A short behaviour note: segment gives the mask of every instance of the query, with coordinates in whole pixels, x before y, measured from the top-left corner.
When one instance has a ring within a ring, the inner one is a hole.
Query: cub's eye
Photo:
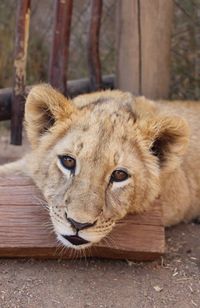
[[[129,176],[127,172],[123,170],[119,170],[121,169],[113,171],[112,175],[111,176],[111,182],[117,182],[126,181],[124,180],[128,179]]]
[[[60,161],[63,167],[69,170],[73,171],[76,167],[76,160],[70,156],[66,155],[62,155],[64,156],[59,156]]]

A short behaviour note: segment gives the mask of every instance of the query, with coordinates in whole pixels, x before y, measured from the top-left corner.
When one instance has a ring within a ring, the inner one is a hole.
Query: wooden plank
[[[141,94],[153,99],[168,98],[170,77],[170,44],[172,23],[173,11],[173,1],[154,0],[150,1],[142,0],[118,0],[117,37],[117,85],[120,89],[129,91],[137,95],[141,95]]]
[[[122,220],[118,222],[116,226],[106,240],[103,240],[94,247],[87,250],[83,253],[68,249],[61,249],[54,235],[48,212],[44,205],[41,194],[29,178],[21,177],[12,177],[0,178],[0,257],[28,257],[63,258],[70,259],[76,255],[76,257],[93,256],[107,258],[117,258],[136,260],[151,260],[159,256],[164,253],[164,228],[162,224],[161,208],[157,202],[150,211],[142,215],[129,215]]]
[[[67,89],[66,85],[67,77],[67,70],[69,55],[69,47],[70,37],[71,21],[73,4],[73,0],[55,0],[55,13],[54,26],[53,41],[52,45],[50,61],[49,70],[49,81],[53,87],[59,89],[65,96],[67,93]]]
[[[29,33],[30,11],[30,6],[31,0],[18,0],[17,11],[16,31],[15,36],[15,53],[14,66],[15,74],[14,83],[12,104],[11,117],[11,143],[15,145],[20,145],[22,142],[22,125],[24,112],[25,94],[26,73],[27,53],[28,41]]]
[[[90,24],[89,32],[88,47],[88,62],[90,78],[90,82],[91,90],[94,91],[99,90],[102,86],[101,67],[99,51],[100,28],[101,24],[101,20],[102,8],[103,4],[102,0],[92,0],[92,6]]]
[[[73,97],[77,95],[91,92],[90,80],[87,78],[81,78],[83,79],[71,80],[67,81],[67,90],[69,97]],[[4,89],[0,89],[0,121],[7,120],[11,119],[11,108],[12,92],[11,88],[8,88]],[[114,87],[114,82],[115,76],[113,75],[104,75],[102,79],[102,87],[105,89],[113,89]],[[27,94],[30,90],[32,86],[27,86],[25,89],[25,96],[27,96]]]

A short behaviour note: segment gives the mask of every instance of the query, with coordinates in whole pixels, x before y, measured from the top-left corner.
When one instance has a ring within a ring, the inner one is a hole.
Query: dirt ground
[[[44,308],[62,308],[66,307],[83,308],[95,307],[100,308],[118,308],[116,307],[125,308],[133,307],[142,308],[179,308],[200,307],[200,225],[192,223],[187,225],[182,224],[166,231],[166,255],[158,260],[150,263],[134,263],[127,260],[121,261],[102,260],[96,259],[64,261],[60,260],[7,259],[0,259],[0,307],[3,308]],[[0,164],[21,156],[27,147],[27,143],[22,147],[8,146],[8,132],[0,130]]]

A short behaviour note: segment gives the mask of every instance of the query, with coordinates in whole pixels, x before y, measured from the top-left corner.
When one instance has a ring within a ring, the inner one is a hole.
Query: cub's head
[[[83,248],[99,241],[111,231],[117,221],[130,212],[137,213],[145,211],[159,195],[160,189],[160,180],[162,175],[173,171],[179,165],[188,141],[188,132],[186,123],[181,118],[160,113],[154,103],[143,98],[134,98],[131,94],[118,91],[108,91],[80,96],[71,101],[64,97],[48,85],[40,85],[33,88],[27,98],[25,114],[27,133],[33,149],[28,160],[28,168],[31,175],[47,200],[53,226],[59,240],[66,246],[76,248]]]

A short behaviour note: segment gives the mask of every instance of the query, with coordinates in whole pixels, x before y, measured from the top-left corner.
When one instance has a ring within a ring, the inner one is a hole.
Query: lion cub
[[[50,86],[45,84],[33,87],[28,96],[25,109],[25,123],[28,137],[32,146],[32,151],[20,161],[0,167],[0,175],[18,172],[29,174],[40,189],[48,203],[53,226],[59,240],[66,246],[76,248],[83,248],[99,241],[111,231],[117,221],[129,213],[140,213],[153,206],[154,200],[159,197],[162,205],[165,225],[172,225],[184,220],[189,220],[200,215],[200,105],[188,102],[156,103],[143,97],[135,97],[130,94],[119,91],[104,91],[91,94],[82,95],[72,100],[67,99]]]

